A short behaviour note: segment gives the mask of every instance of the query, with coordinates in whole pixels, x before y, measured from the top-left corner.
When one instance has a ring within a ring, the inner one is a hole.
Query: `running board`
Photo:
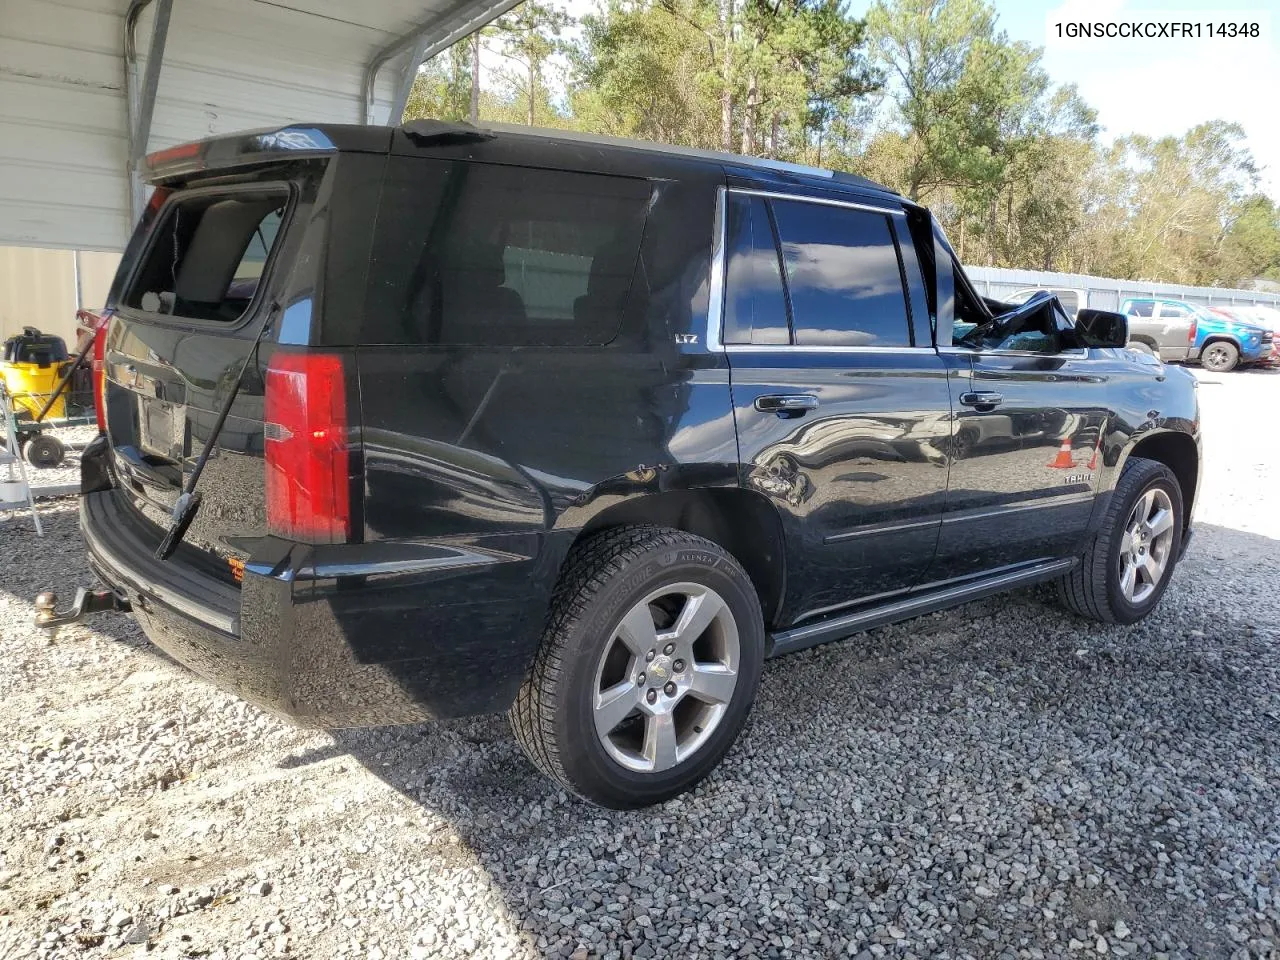
[[[1016,588],[1054,578],[1075,566],[1079,560],[1069,559],[1040,562],[1025,568],[954,586],[934,590],[834,618],[772,634],[768,657],[775,657],[844,638],[852,634],[934,612]]]

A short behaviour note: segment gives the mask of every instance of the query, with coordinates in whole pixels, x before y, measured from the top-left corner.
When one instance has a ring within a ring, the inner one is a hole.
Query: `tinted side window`
[[[786,302],[777,249],[767,207],[763,198],[730,194],[727,215],[726,248],[727,252],[724,344],[790,344]]]
[[[1152,317],[1154,304],[1149,301],[1139,301],[1130,304],[1127,311],[1129,315],[1141,317]]]
[[[823,204],[774,200],[773,207],[781,242],[793,314],[795,342],[800,345],[829,346],[909,346],[911,342],[903,280],[889,216]]]
[[[1162,303],[1160,306],[1160,317],[1176,319],[1190,317],[1190,311],[1180,304]]]
[[[394,158],[390,163],[371,263],[366,319],[366,342],[504,346],[605,344],[616,335],[631,286],[652,191],[647,181],[600,175],[473,163]]]

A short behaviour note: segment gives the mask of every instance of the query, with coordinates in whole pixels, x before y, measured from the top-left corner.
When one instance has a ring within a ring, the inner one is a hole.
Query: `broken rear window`
[[[154,232],[147,255],[124,303],[128,308],[188,319],[228,322],[239,320],[254,301],[274,248],[289,198],[286,189],[237,193],[203,193],[171,201]]]

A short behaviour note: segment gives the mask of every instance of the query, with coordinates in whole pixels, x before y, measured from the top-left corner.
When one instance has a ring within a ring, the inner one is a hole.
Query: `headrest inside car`
[[[280,198],[275,196],[252,200],[228,199],[215,202],[206,208],[181,261],[174,291],[181,301],[214,304],[220,303],[225,296],[236,269],[255,230],[265,216],[280,205]]]

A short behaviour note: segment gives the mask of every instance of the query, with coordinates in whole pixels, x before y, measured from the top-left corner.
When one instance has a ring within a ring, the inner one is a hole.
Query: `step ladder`
[[[42,526],[23,460],[21,456],[15,428],[15,417],[12,402],[3,380],[0,380],[0,417],[4,422],[4,449],[0,450],[0,513],[26,508],[30,510],[38,537],[43,537]]]

